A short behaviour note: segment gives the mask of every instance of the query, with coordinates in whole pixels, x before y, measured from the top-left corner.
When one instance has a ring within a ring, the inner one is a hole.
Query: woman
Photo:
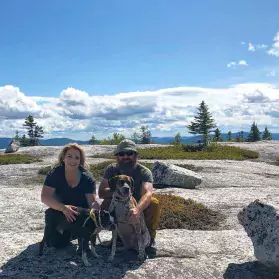
[[[96,202],[96,183],[92,173],[88,171],[87,165],[85,162],[85,154],[82,148],[77,144],[73,143],[65,146],[59,155],[58,161],[54,167],[49,173],[46,178],[41,193],[41,201],[45,204],[50,207],[45,213],[45,232],[47,236],[46,243],[50,246],[58,248],[64,247],[69,244],[71,237],[71,231],[64,231],[62,235],[56,230],[57,224],[56,222],[57,216],[63,214],[68,221],[69,222],[75,222],[80,207],[83,208],[98,208],[98,204]]]

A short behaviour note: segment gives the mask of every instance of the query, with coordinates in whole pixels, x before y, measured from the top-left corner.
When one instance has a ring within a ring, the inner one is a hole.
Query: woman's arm
[[[44,185],[41,192],[41,201],[48,206],[56,210],[63,212],[63,213],[69,222],[71,222],[75,220],[76,219],[75,216],[76,215],[79,213],[75,211],[76,207],[71,205],[65,205],[60,202],[54,197],[55,190],[56,189],[45,185]]]
[[[41,192],[41,201],[48,206],[56,210],[63,212],[63,210],[65,207],[65,205],[58,201],[54,196],[55,192],[55,188],[54,188],[44,185]]]

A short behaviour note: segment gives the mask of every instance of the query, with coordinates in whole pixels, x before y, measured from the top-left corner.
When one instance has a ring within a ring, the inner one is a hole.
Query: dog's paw
[[[113,262],[114,258],[114,256],[110,255],[108,259],[109,262]]]
[[[94,251],[91,251],[91,254],[96,258],[101,258],[101,256]]]
[[[138,261],[142,262],[146,260],[147,258],[147,254],[145,253],[141,254],[139,254],[137,260],[138,258]]]

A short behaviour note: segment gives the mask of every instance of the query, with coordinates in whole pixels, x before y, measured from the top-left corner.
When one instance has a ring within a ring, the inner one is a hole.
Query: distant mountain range
[[[40,141],[42,145],[47,146],[63,146],[69,143],[77,143],[81,145],[85,145],[89,144],[89,140],[87,141],[76,140],[68,138],[53,138],[51,139],[41,139]],[[160,144],[169,144],[174,141],[174,137],[152,137],[152,141],[155,143]],[[200,136],[191,136],[187,137],[181,137],[181,142],[185,144],[189,144],[196,143],[197,141],[202,139],[202,137]],[[0,138],[0,149],[2,149],[6,148],[12,139],[13,138]],[[272,133],[273,140],[279,140],[279,133]],[[221,136],[223,140],[227,140],[228,137],[227,134],[221,134]],[[234,138],[240,133],[232,133],[232,138]],[[248,132],[244,132],[244,137],[247,137],[249,133]]]

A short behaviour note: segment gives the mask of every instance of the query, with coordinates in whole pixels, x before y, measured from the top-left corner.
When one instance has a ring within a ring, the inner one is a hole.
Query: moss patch
[[[43,161],[38,158],[30,156],[31,155],[21,154],[6,154],[0,156],[0,165],[13,164],[28,164],[36,162],[38,162]]]
[[[220,213],[207,208],[207,207],[200,203],[198,203],[191,199],[185,199],[181,197],[169,194],[153,194],[159,200],[161,207],[161,216],[159,225],[159,229],[177,229],[200,230],[215,230],[219,228],[220,224],[226,217]]]

